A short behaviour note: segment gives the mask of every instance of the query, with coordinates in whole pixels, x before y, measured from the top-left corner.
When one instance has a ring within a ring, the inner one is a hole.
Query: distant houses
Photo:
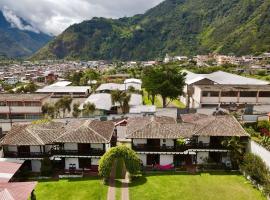
[[[185,104],[191,108],[214,107],[219,107],[234,106],[238,106],[242,107],[248,104],[255,105],[266,105],[270,104],[270,87],[269,82],[250,78],[245,77],[221,71],[219,71],[209,74],[196,74],[188,71],[184,71],[187,73],[186,80],[186,86],[184,90],[184,95],[180,98]]]

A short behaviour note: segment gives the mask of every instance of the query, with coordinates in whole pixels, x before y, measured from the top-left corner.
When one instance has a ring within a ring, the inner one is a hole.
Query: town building
[[[42,118],[42,105],[48,101],[49,97],[49,95],[45,94],[7,94],[5,93],[0,95],[0,133],[4,134],[11,129],[11,126],[15,123],[19,122],[23,122],[35,120]]]
[[[50,158],[60,170],[78,170],[80,169],[97,171],[98,162],[101,156],[113,145],[115,145],[114,136],[114,124],[112,121],[82,120],[78,119],[68,123],[56,122],[53,121],[36,124],[32,124],[14,125],[11,130],[6,134],[1,142],[5,159],[6,158],[15,158],[19,160],[24,160],[28,167],[28,169],[34,172],[40,172],[42,158]]]
[[[181,98],[181,101],[191,108],[214,107],[224,107],[232,105],[243,106],[247,104],[258,105],[265,105],[270,104],[270,87],[269,82],[250,78],[244,77],[238,75],[227,73],[228,72],[219,71],[209,74],[196,74],[185,70],[186,76],[186,85],[184,89],[184,94]]]
[[[144,166],[148,166],[161,165],[161,166],[172,165],[176,167],[187,166],[194,166],[206,163],[210,160],[219,165],[230,166],[231,162],[230,157],[230,151],[222,145],[222,141],[226,138],[235,136],[240,137],[242,141],[248,141],[249,136],[234,117],[229,115],[223,116],[210,116],[199,114],[186,114],[181,117],[181,123],[177,123],[175,119],[170,117],[160,116],[143,117],[131,118],[127,120],[126,133],[126,138],[131,140],[132,149],[136,151]]]

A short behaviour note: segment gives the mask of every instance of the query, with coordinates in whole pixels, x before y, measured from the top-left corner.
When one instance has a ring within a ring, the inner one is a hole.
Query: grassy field
[[[35,189],[35,193],[36,197],[37,200],[93,200],[106,200],[107,198],[107,193],[108,187],[104,185],[100,179],[96,178],[92,177],[94,178],[83,178],[69,179],[65,179],[57,181],[40,181]]]
[[[139,179],[130,184],[130,200],[179,200],[177,199],[186,200],[267,200],[258,190],[253,188],[251,184],[240,174],[224,173],[214,173],[216,174],[202,173],[197,175],[179,174],[176,175],[171,173],[160,174],[156,173],[148,174],[146,176]]]

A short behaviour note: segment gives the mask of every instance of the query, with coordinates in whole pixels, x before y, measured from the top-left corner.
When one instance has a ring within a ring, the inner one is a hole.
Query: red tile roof
[[[38,182],[13,182],[11,183],[0,183],[0,200],[26,200],[30,197],[31,193],[34,189],[37,183]]]

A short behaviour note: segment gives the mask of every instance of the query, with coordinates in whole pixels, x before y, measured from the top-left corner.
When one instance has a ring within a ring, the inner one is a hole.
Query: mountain
[[[56,58],[79,59],[111,59],[134,60],[147,60],[162,57],[167,53],[174,55],[187,55],[206,54],[212,52],[228,54],[232,53],[236,55],[253,54],[270,51],[270,0],[166,0],[157,6],[149,10],[144,14],[126,18],[116,19],[97,18],[77,24],[72,25],[32,57],[35,59]]]
[[[4,15],[4,14],[0,9],[0,55],[3,56],[13,58],[24,57],[32,55],[35,52],[42,47],[49,41],[53,38],[52,37],[46,34],[39,32],[36,30],[32,30],[31,25],[22,19],[16,16],[19,21],[21,24],[21,26],[26,27],[24,30],[18,28],[13,25],[8,21]]]

